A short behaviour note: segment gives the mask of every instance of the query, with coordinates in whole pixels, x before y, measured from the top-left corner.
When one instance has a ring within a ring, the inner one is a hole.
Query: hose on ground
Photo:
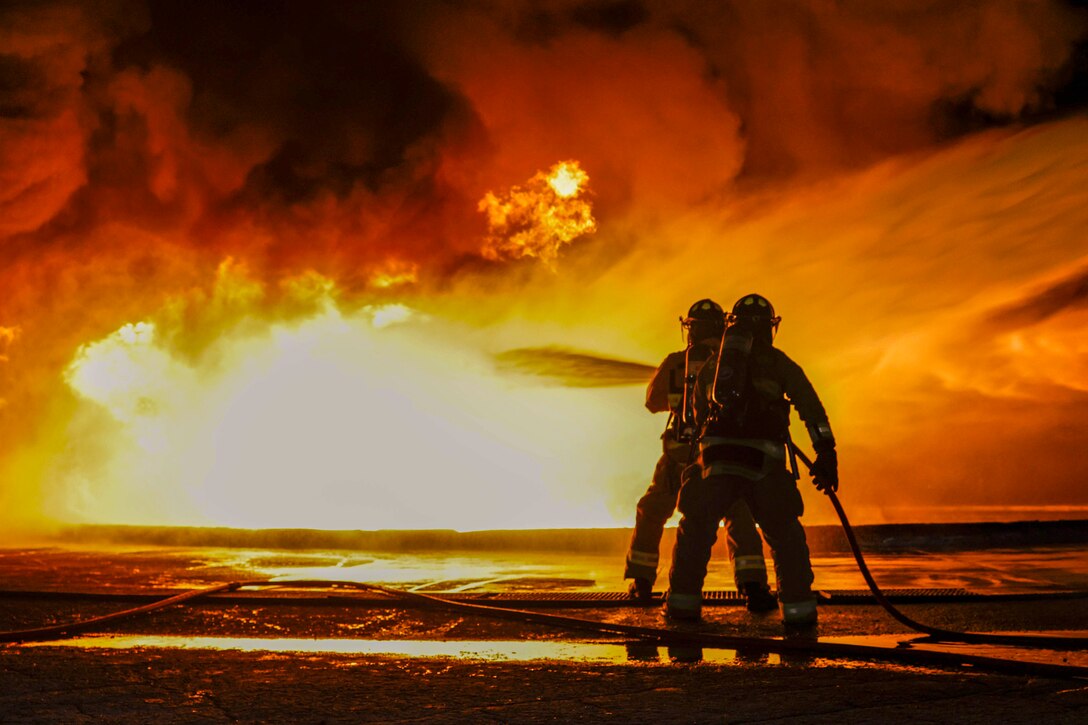
[[[818,656],[833,659],[874,660],[904,665],[949,668],[969,668],[1015,675],[1084,680],[1088,678],[1088,667],[1034,662],[988,656],[906,648],[891,648],[803,639],[785,639],[738,636],[620,624],[450,600],[435,596],[391,588],[369,583],[321,580],[254,580],[233,582],[203,589],[194,590],[139,607],[71,623],[19,631],[0,632],[0,644],[61,639],[94,629],[104,623],[141,615],[217,593],[252,587],[281,587],[304,588],[341,586],[382,593],[397,599],[408,600],[456,612],[596,634],[614,634],[676,646],[727,649],[760,654],[768,653]]]
[[[926,635],[930,641],[953,642],[976,644],[1000,644],[1025,647],[1069,649],[1088,649],[1088,638],[1044,635],[1017,635],[986,633],[960,632],[933,627],[916,621],[899,610],[883,593],[877,584],[866,563],[852,526],[838,497],[834,491],[826,490],[827,495],[835,509],[856,562],[875,600],[895,619],[909,628]],[[791,442],[789,446],[811,472],[813,463],[803,451]]]
[[[104,615],[68,623],[22,630],[0,632],[0,643],[7,643],[33,641],[43,641],[66,638],[78,633],[90,630],[106,623],[148,614],[171,606],[180,604],[220,592],[234,591],[246,585],[240,582],[232,582],[205,588],[192,590],[141,606]]]

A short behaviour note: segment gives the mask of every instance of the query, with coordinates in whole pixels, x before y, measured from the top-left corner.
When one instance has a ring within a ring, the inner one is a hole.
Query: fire
[[[402,304],[391,304],[372,308],[366,309],[372,313],[371,323],[377,329],[381,329],[393,325],[406,322],[417,315],[412,309]]]
[[[481,252],[487,259],[502,260],[536,257],[550,265],[554,264],[561,247],[582,236],[595,232],[597,227],[587,195],[589,177],[576,160],[554,164],[547,172],[541,171],[528,180],[524,186],[515,186],[501,196],[489,191],[480,202],[478,208],[488,216],[489,234]]]
[[[381,267],[371,273],[370,284],[373,288],[386,289],[413,284],[418,281],[419,266],[417,263],[394,259],[388,261]]]
[[[497,376],[490,355],[463,342],[469,335],[458,322],[422,313],[401,302],[344,309],[336,301],[335,284],[282,285],[287,297],[327,290],[316,306],[295,319],[262,319],[260,301],[269,294],[237,265],[221,266],[217,288],[209,300],[173,300],[148,320],[124,325],[106,337],[80,347],[64,378],[80,402],[70,425],[65,449],[54,457],[52,515],[62,520],[191,525],[360,529],[405,528],[527,528],[555,525],[608,525],[612,519],[600,503],[574,505],[557,481],[569,481],[572,490],[600,438],[583,436],[578,425],[557,425],[558,420],[592,422],[598,431],[608,430],[599,416],[606,407],[577,391],[558,391],[539,385],[514,385]],[[195,355],[183,342],[182,318],[218,307],[221,315],[213,340]],[[638,390],[626,389],[627,405],[637,405]],[[295,309],[300,301],[285,298],[283,309]],[[547,453],[564,450],[561,460]]]
[[[588,182],[588,174],[581,169],[577,162],[561,162],[553,167],[547,179],[548,183],[559,197],[565,199],[577,195],[582,187]]]

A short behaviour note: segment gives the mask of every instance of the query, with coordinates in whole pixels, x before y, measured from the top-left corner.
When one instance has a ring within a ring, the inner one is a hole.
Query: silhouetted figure
[[[818,490],[837,491],[838,480],[835,442],[824,407],[802,369],[772,343],[780,321],[768,300],[754,293],[743,297],[733,306],[719,350],[701,368],[695,386],[695,419],[700,431],[695,442],[698,453],[696,464],[686,473],[678,504],[682,516],[674,550],[665,612],[672,618],[695,621],[701,616],[702,587],[719,523],[739,500],[746,501],[774,555],[782,617],[787,627],[814,626],[817,620],[816,599],[812,591],[813,574],[804,530],[800,521],[804,506],[796,484],[796,470],[787,470],[788,425],[791,403],[804,421],[817,454],[812,471]]]
[[[667,356],[656,371],[647,388],[646,406],[652,413],[670,411],[669,419],[663,437],[663,452],[656,465],[651,484],[637,504],[635,529],[626,559],[625,578],[632,579],[629,588],[632,599],[650,601],[659,561],[659,548],[665,524],[675,511],[683,472],[692,462],[692,440],[695,431],[694,384],[703,365],[719,347],[725,327],[724,310],[712,300],[702,299],[693,304],[681,322],[687,334],[687,348]],[[770,611],[778,606],[768,587],[762,540],[746,503],[739,499],[725,515],[728,553],[732,563],[737,590],[744,594],[750,611]]]

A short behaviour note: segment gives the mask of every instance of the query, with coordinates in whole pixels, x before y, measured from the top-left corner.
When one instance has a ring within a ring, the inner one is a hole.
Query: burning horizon
[[[1088,510],[1086,314],[1088,129],[1084,108],[1086,14],[1071,3],[977,2],[957,6],[791,3],[772,11],[756,3],[565,2],[453,6],[434,1],[379,7],[116,2],[15,3],[0,12],[0,498],[8,529],[57,521],[310,528],[528,528],[630,525],[657,456],[663,419],[644,412],[642,375],[682,343],[674,319],[706,295],[726,305],[749,291],[767,295],[784,319],[777,343],[805,368],[823,397],[841,445],[844,503],[861,523],[895,519],[899,510],[959,505],[1016,517],[1024,509]],[[808,524],[833,520],[819,496],[804,487]]]

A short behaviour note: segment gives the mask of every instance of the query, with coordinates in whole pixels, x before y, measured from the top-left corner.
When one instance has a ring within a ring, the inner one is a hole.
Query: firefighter
[[[670,411],[669,421],[662,436],[663,452],[656,465],[651,484],[637,504],[635,528],[626,559],[625,578],[630,579],[629,592],[633,599],[648,601],[651,597],[659,559],[659,547],[665,525],[676,509],[683,471],[692,461],[691,439],[694,433],[693,384],[702,365],[718,349],[725,324],[725,316],[721,306],[709,299],[702,299],[693,304],[681,322],[687,334],[687,349],[669,354],[656,371],[647,388],[646,406],[652,413]],[[738,500],[726,515],[727,550],[732,564],[737,590],[743,594],[749,611],[771,611],[779,605],[768,587],[762,540],[747,505]]]
[[[665,609],[670,619],[695,620],[700,618],[703,583],[719,523],[739,498],[746,502],[759,525],[774,557],[781,615],[787,628],[812,628],[817,622],[816,600],[812,590],[813,576],[805,533],[800,521],[803,511],[795,464],[787,470],[787,456],[792,461],[788,428],[791,405],[797,409],[817,453],[812,473],[816,487],[825,493],[838,490],[838,477],[835,441],[824,407],[802,369],[772,343],[780,321],[767,298],[752,293],[739,299],[728,316],[719,352],[703,365],[695,385],[695,416],[700,429],[695,445],[699,455],[679,495],[678,506],[682,516],[677,532]]]

